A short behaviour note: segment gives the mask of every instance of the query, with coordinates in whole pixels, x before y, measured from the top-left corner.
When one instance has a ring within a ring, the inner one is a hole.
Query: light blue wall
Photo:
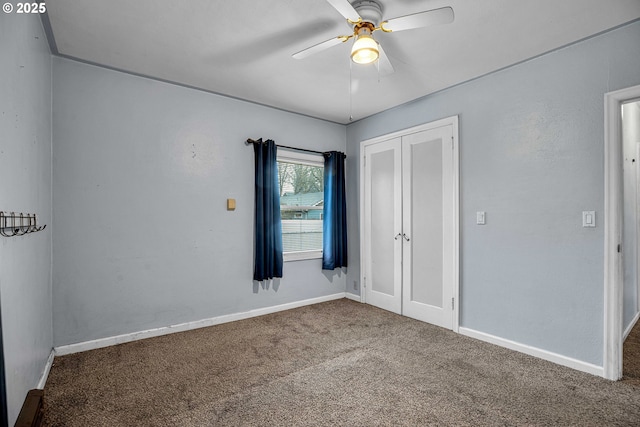
[[[359,141],[446,117],[460,115],[460,203],[461,326],[497,336],[597,365],[602,365],[603,333],[603,222],[604,192],[603,97],[606,92],[640,84],[640,21],[604,34],[354,123],[347,127],[349,218],[350,238],[348,288],[359,278],[358,212]],[[596,210],[597,229],[581,228],[582,210]],[[475,226],[475,211],[487,211],[487,225]]]
[[[319,150],[345,150],[346,132],[343,126],[216,95],[59,58],[53,58],[53,129],[54,247],[53,268],[54,346],[58,346],[128,333],[344,292],[346,277],[322,272],[320,260],[285,262],[284,278],[266,290],[252,283],[253,213],[253,149],[243,143],[248,138],[270,138],[281,144]],[[236,198],[237,210],[226,211],[226,198]]]
[[[38,223],[49,225],[45,230],[20,237],[0,237],[0,294],[9,426],[14,424],[29,389],[37,388],[52,347],[51,234],[51,57],[39,16],[0,13],[0,140],[0,210],[38,214]]]

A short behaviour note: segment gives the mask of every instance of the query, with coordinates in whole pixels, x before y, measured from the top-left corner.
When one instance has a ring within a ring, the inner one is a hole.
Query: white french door
[[[362,205],[363,209],[362,264],[365,302],[387,310],[450,329],[457,329],[457,310],[455,302],[458,280],[457,235],[458,206],[457,151],[455,144],[457,137],[457,118],[451,118],[384,137],[363,142]]]
[[[366,202],[365,227],[366,241],[364,259],[366,260],[365,277],[366,302],[389,311],[400,314],[402,309],[402,247],[403,243],[402,232],[402,187],[401,174],[402,160],[399,148],[401,139],[397,138],[365,147],[365,198]]]

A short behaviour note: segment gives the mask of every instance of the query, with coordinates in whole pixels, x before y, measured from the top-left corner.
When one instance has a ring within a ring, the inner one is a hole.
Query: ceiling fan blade
[[[292,57],[296,59],[302,59],[344,42],[353,36],[338,36],[315,45],[293,54]]]
[[[378,42],[379,57],[378,62],[379,72],[380,76],[385,76],[394,73],[394,69],[390,61],[382,47]]]
[[[432,10],[404,16],[391,19],[382,23],[381,26],[383,30],[396,32],[435,25],[452,23],[454,20],[454,10],[450,7],[441,8]]]
[[[338,12],[348,20],[355,22],[359,21],[361,19],[357,11],[356,11],[348,0],[327,0],[327,2],[331,4]]]

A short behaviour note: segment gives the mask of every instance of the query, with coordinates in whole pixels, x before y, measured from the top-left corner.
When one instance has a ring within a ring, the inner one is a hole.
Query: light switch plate
[[[231,198],[230,198],[228,199],[227,200],[227,210],[232,211],[236,209],[236,200]]]
[[[486,213],[483,211],[478,211],[476,214],[476,219],[477,225],[485,225],[486,221]]]
[[[588,228],[596,227],[596,218],[595,211],[583,211],[582,214],[582,219],[583,221],[582,226],[585,227],[590,227]]]

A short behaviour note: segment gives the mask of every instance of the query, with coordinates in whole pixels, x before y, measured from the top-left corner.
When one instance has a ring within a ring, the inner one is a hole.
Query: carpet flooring
[[[613,426],[640,425],[640,385],[632,381],[613,382],[463,336],[453,332],[352,301],[343,299],[245,320],[55,358],[45,389],[45,426],[455,426],[554,425]]]
[[[626,339],[623,346],[623,381],[640,387],[640,322],[637,322]]]

